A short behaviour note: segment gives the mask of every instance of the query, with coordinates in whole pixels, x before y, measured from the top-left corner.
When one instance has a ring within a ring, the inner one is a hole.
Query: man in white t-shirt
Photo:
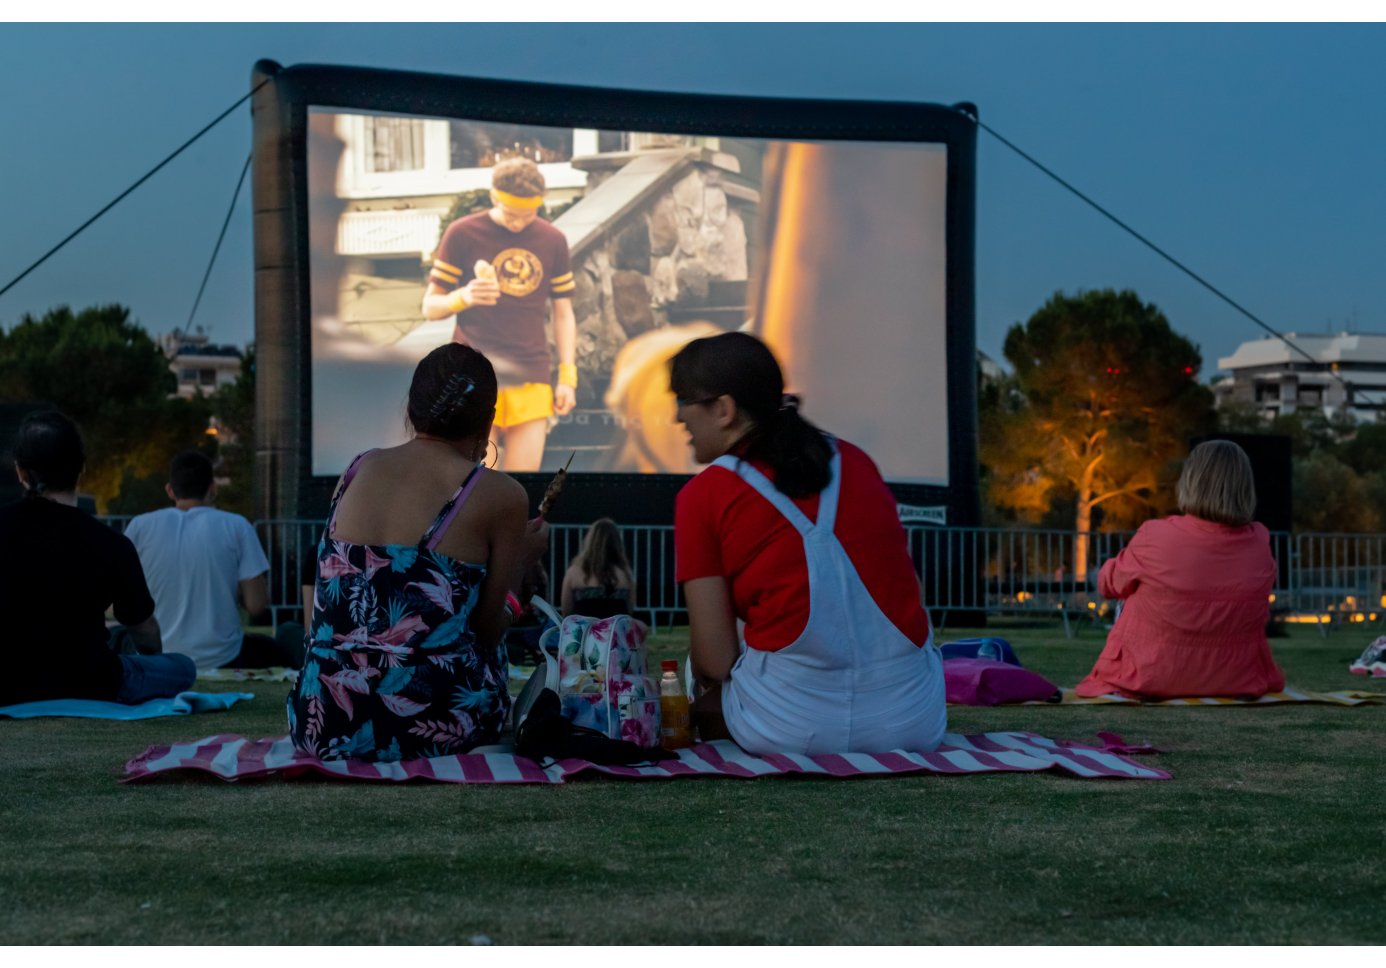
[[[155,613],[163,634],[164,651],[188,655],[201,671],[223,667],[259,667],[292,665],[292,658],[271,637],[243,633],[237,597],[253,618],[268,606],[267,573],[270,565],[249,520],[211,506],[215,496],[212,464],[205,455],[186,451],[173,459],[166,491],[175,506],[140,515],[131,520],[124,534],[135,544],[155,605]]]

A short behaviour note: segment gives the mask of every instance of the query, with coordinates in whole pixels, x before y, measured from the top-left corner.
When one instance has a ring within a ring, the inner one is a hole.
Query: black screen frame
[[[310,337],[307,138],[309,109],[357,110],[539,125],[807,141],[832,140],[943,144],[947,150],[945,251],[949,469],[948,486],[888,482],[899,503],[945,508],[949,526],[974,526],[979,522],[975,324],[976,107],[903,102],[766,98],[593,88],[364,68],[312,65],[283,66],[260,60],[252,72],[254,252],[257,364],[255,501],[258,517],[279,520],[324,517],[336,479],[311,474],[312,384]],[[689,478],[685,475],[623,473],[573,473],[552,521],[587,522],[606,514],[629,524],[672,524],[674,496]],[[551,475],[515,474],[536,503]]]

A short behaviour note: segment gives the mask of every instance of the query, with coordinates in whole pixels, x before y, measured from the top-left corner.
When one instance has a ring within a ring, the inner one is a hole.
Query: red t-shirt
[[[457,316],[458,339],[488,356],[496,365],[502,385],[512,382],[550,382],[551,360],[545,326],[549,298],[571,298],[575,285],[566,235],[542,219],[536,219],[517,234],[496,223],[486,211],[457,219],[446,228],[436,252],[429,281],[450,292],[475,278],[475,263],[482,259],[494,265],[502,295],[495,306],[472,306]]]
[[[786,518],[732,470],[710,466],[685,485],[677,497],[675,517],[676,577],[679,582],[717,575],[728,580],[736,616],[746,623],[744,633],[747,647],[774,652],[793,643],[803,632],[809,616],[808,574],[802,536]],[[871,458],[852,444],[838,440],[842,478],[834,532],[874,601],[902,633],[919,646],[929,638],[929,623],[894,498]],[[817,518],[819,495],[793,501],[811,521]],[[771,468],[753,460],[751,464],[773,481]]]

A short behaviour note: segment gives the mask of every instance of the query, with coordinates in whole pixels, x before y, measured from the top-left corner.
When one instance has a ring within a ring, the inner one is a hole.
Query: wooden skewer
[[[539,517],[543,518],[549,511],[561,492],[565,482],[568,469],[575,456],[575,451],[573,451],[564,466],[560,469],[547,487],[539,508]]]

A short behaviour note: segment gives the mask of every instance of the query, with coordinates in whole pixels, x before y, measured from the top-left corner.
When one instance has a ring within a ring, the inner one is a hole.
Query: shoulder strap
[[[364,457],[373,452],[375,447],[359,454],[353,459],[344,473],[332,498],[330,504],[327,525],[327,533],[330,537],[334,532],[337,509],[341,498],[354,478]]]
[[[480,477],[483,465],[478,463],[451,497],[442,507],[433,522],[420,539],[419,545],[432,551],[442,539],[448,528],[470,495]]]
[[[724,455],[711,464],[733,471],[775,507],[804,536],[816,528],[822,528],[830,534],[834,526],[838,500],[840,475],[840,456],[834,438],[828,437],[833,453],[830,469],[830,482],[820,494],[817,522],[811,521],[790,497],[779,491],[764,474],[747,461],[730,455]]]
[[[815,526],[829,534],[833,533],[839,500],[842,471],[841,464],[841,455],[834,437],[826,436],[832,452],[830,464],[830,481],[820,494],[817,518]]]

